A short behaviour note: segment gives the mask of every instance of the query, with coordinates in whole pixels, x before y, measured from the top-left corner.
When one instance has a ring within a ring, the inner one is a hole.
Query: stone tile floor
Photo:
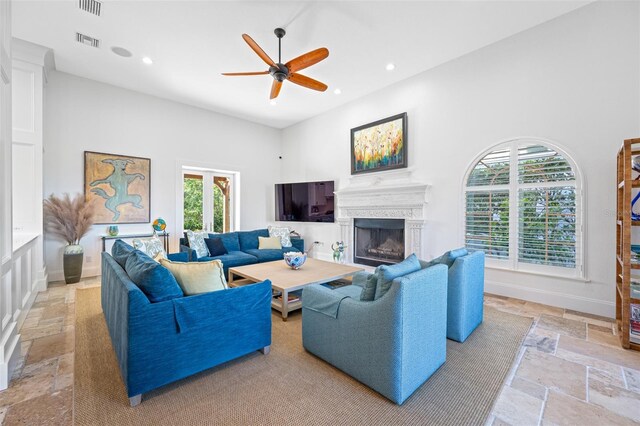
[[[485,304],[500,310],[533,318],[534,322],[497,400],[487,425],[530,425],[547,424],[614,425],[640,424],[640,353],[620,349],[612,320],[577,312],[500,296],[486,295]],[[20,363],[7,390],[0,392],[0,425],[67,425],[73,422],[73,394],[75,299],[75,289],[99,286],[99,276],[70,286],[59,283],[51,284],[48,290],[39,294],[21,329],[22,343]]]

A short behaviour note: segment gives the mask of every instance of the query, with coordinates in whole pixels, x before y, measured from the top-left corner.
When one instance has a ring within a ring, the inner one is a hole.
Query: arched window
[[[581,185],[578,170],[570,158],[559,149],[544,141],[528,139],[517,139],[494,147],[473,164],[465,179],[465,244],[468,250],[483,250],[489,259],[487,264],[518,270],[547,273],[558,275],[582,277],[581,195]]]

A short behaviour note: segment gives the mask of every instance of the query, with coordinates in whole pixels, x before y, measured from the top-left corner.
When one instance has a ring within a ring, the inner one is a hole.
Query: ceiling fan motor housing
[[[273,66],[269,68],[269,72],[272,77],[278,81],[281,82],[288,78],[289,74],[289,70],[288,69],[285,65],[281,63],[277,63],[276,66]]]

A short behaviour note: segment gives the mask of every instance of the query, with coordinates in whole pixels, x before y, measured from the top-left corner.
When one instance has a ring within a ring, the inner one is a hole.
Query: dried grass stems
[[[82,194],[78,194],[72,198],[68,193],[64,193],[62,197],[58,197],[52,194],[48,198],[44,200],[44,218],[46,230],[55,236],[70,244],[78,244],[80,240],[88,231],[94,222],[95,212],[96,205],[92,202],[88,202]]]

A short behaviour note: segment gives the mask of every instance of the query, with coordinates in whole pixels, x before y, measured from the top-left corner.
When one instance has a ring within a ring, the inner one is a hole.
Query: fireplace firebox
[[[405,255],[404,219],[372,219],[356,218],[354,221],[354,263],[372,266],[395,264],[403,260]]]

